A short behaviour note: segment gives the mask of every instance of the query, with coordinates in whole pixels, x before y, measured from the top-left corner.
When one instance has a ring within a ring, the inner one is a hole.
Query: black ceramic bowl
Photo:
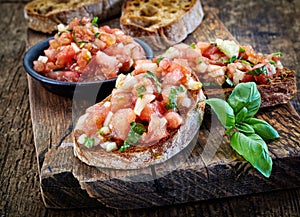
[[[104,98],[110,94],[115,85],[116,78],[104,80],[95,81],[91,82],[67,82],[55,80],[44,76],[40,74],[33,69],[33,61],[38,59],[39,55],[44,55],[44,50],[49,47],[49,40],[54,38],[49,38],[36,44],[29,49],[25,54],[23,60],[23,64],[25,69],[30,76],[37,80],[48,90],[56,94],[67,97],[72,98],[76,89],[76,95],[83,95],[87,94],[92,91],[94,92],[97,91],[98,97],[96,97],[100,100]],[[141,45],[144,50],[146,54],[147,59],[152,59],[154,54],[152,48],[145,42],[139,39],[135,38],[133,39]]]

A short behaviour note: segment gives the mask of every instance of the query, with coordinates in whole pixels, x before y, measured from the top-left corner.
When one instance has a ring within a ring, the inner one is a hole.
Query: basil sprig
[[[131,144],[133,144],[137,143],[143,133],[146,132],[146,129],[143,124],[135,122],[131,122],[130,125],[130,130],[128,134],[127,138],[124,142],[124,144],[120,147],[118,151],[121,152],[129,148]]]
[[[279,138],[279,135],[273,127],[265,121],[253,117],[259,109],[261,102],[261,97],[254,82],[239,83],[232,92],[227,101],[227,102],[221,99],[213,98],[205,100],[208,105],[210,105],[213,110],[222,124],[226,128],[226,132],[230,137],[230,143],[231,147],[246,159],[249,163],[266,177],[270,176],[272,169],[272,160],[268,152],[268,148],[266,142],[263,140],[269,140]]]

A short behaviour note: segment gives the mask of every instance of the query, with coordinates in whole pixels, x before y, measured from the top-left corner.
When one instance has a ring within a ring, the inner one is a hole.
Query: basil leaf
[[[158,93],[161,93],[161,84],[158,80],[158,79],[155,73],[150,71],[147,71],[147,74],[143,76],[146,78],[152,79],[155,83],[157,88]]]
[[[257,76],[261,74],[266,75],[268,75],[268,71],[266,65],[263,66],[258,68],[247,72],[246,74],[253,75]]]
[[[87,147],[88,148],[92,148],[94,145],[94,138],[92,137],[85,137],[85,139],[83,145]]]
[[[248,113],[248,109],[245,107],[244,107],[236,114],[235,118],[237,124],[238,123],[244,121],[246,118]]]
[[[230,95],[227,101],[234,111],[234,114],[238,114],[240,110],[244,108],[245,106],[248,111],[246,118],[248,118],[253,117],[257,112],[259,109],[261,102],[261,97],[256,85],[254,82],[248,82],[244,83],[239,83],[234,89]]]
[[[264,140],[268,140],[275,139],[280,137],[278,133],[270,124],[263,120],[255,118],[251,118],[246,121],[246,122],[252,126],[255,131],[255,133],[262,137]]]
[[[146,129],[143,124],[134,122],[131,122],[130,125],[130,130],[128,134],[127,138],[124,142],[124,143],[120,148],[118,151],[121,152],[129,148],[131,144],[133,144],[137,143],[143,133],[146,132]]]
[[[272,160],[268,153],[268,149],[266,144],[263,139],[256,134],[244,135],[245,134],[239,132],[235,132],[231,137],[230,139],[230,143],[233,149],[236,151],[246,159],[249,163],[266,177],[269,177],[271,173],[272,169]]]
[[[205,100],[206,103],[211,106],[211,107],[216,114],[218,118],[222,124],[226,128],[232,128],[235,124],[235,118],[233,109],[230,106],[227,102],[221,99],[217,98],[213,98]]]
[[[239,123],[241,124],[236,124],[236,129],[238,129],[238,131],[248,134],[252,134],[255,133],[255,132],[252,126],[246,123]]]

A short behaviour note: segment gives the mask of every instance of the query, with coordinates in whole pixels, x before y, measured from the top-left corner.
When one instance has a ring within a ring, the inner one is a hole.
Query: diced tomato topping
[[[269,82],[269,76],[261,74],[257,76],[254,76],[254,78],[257,84],[268,84]]]
[[[153,103],[147,104],[143,110],[142,111],[140,115],[140,119],[149,122],[150,120],[151,115],[154,113],[160,116],[162,116],[166,111],[166,110],[162,103],[158,101],[154,101]]]
[[[75,54],[75,52],[71,45],[70,45],[63,47],[61,51],[57,54],[57,59],[56,64],[59,65],[65,65],[69,67],[73,64],[73,57]]]
[[[168,112],[164,117],[166,118],[168,122],[167,127],[173,129],[177,129],[183,122],[183,120],[181,116],[176,112]]]
[[[55,62],[56,60],[57,52],[58,54],[57,50],[51,47],[50,48],[44,51],[45,55],[48,57],[48,61],[51,62]]]
[[[241,81],[242,82],[248,82],[255,81],[254,76],[252,75],[250,75],[246,73]]]

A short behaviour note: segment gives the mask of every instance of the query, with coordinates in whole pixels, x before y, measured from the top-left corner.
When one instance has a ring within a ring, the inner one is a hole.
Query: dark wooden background
[[[108,216],[300,216],[300,189],[293,189],[246,196],[198,202],[181,205],[129,211],[120,211],[106,208],[100,209],[61,210],[45,209],[40,193],[39,178],[29,107],[27,79],[22,63],[22,59],[26,49],[26,39],[27,29],[23,13],[23,8],[27,1],[7,0],[0,0],[0,24],[1,28],[0,41],[0,58],[1,62],[0,73],[0,169],[0,216]],[[242,44],[252,44],[257,51],[268,52],[282,51],[284,55],[282,61],[285,66],[297,71],[298,91],[300,86],[299,80],[300,74],[299,54],[300,44],[300,0],[275,0],[255,1],[229,0],[225,1],[215,0],[202,0],[203,5],[214,7],[219,18],[238,41]],[[292,101],[294,107],[300,114],[300,91]]]

